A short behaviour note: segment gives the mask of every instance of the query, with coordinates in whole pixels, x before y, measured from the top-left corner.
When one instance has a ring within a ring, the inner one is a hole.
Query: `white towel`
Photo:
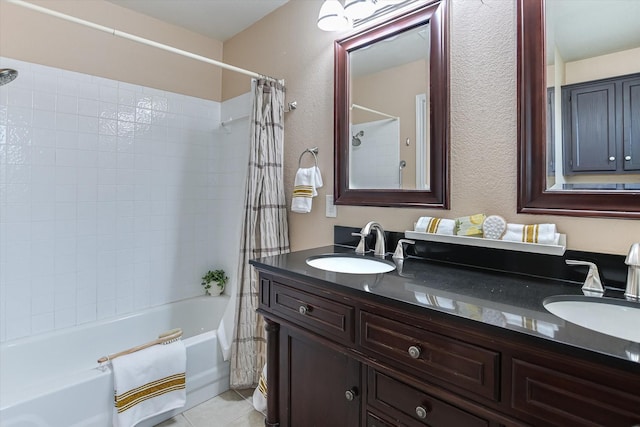
[[[114,377],[115,393],[113,427],[133,427],[138,423],[153,416],[184,406],[186,402],[185,377],[186,367],[186,352],[183,342],[179,340],[173,343],[157,345],[111,360]]]
[[[307,213],[311,211],[312,207],[312,198],[318,195],[317,188],[323,187],[323,183],[320,171],[320,169],[316,166],[308,168],[299,168],[296,174],[293,193],[291,211],[299,213]]]
[[[519,242],[558,245],[560,235],[556,232],[556,228],[555,224],[533,224],[531,225],[515,224],[508,223],[505,234],[502,238],[502,240]]]
[[[455,220],[430,217],[420,217],[414,228],[415,232],[421,232],[434,234],[453,235],[455,234],[456,224]]]

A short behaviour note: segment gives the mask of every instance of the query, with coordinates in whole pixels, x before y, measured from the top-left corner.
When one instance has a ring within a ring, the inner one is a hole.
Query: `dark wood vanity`
[[[457,426],[640,426],[640,364],[514,330],[489,324],[486,314],[499,311],[475,312],[477,305],[465,304],[465,317],[386,297],[377,280],[393,280],[388,289],[404,285],[407,289],[420,289],[394,272],[381,279],[369,274],[363,286],[339,285],[341,274],[329,273],[323,281],[308,265],[305,269],[296,258],[286,258],[275,261],[252,261],[260,274],[259,311],[267,321],[268,359],[268,426],[296,427],[325,426]],[[460,271],[461,287],[477,273]],[[536,322],[535,316],[528,315],[522,322]],[[457,275],[455,267],[447,267],[453,276]],[[589,340],[588,333],[579,339]],[[442,273],[434,269],[434,277]]]

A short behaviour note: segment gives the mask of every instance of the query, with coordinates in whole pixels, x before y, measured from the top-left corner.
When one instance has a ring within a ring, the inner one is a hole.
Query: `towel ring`
[[[299,169],[301,166],[301,161],[304,155],[304,154],[308,152],[312,154],[315,160],[315,165],[317,168],[318,164],[317,154],[318,152],[318,147],[312,147],[314,148],[309,148],[303,151],[300,156],[299,159]]]

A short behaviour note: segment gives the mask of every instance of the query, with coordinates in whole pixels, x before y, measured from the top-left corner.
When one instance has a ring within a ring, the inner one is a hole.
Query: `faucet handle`
[[[356,253],[359,254],[364,255],[366,252],[366,244],[365,240],[366,236],[365,234],[356,232],[352,232],[351,235],[354,236],[360,237],[360,241],[355,250]]]
[[[596,264],[591,262],[586,261],[572,260],[565,260],[567,265],[584,265],[590,267],[588,272],[584,284],[582,288],[583,292],[587,293],[596,294],[600,295],[604,293],[604,289],[599,274],[598,269]]]
[[[628,271],[625,294],[626,299],[634,301],[640,300],[640,243],[634,243],[631,247],[625,261],[628,267]]]
[[[394,253],[392,257],[394,259],[399,259],[403,260],[405,259],[403,243],[410,244],[415,244],[415,240],[405,239],[399,239]]]

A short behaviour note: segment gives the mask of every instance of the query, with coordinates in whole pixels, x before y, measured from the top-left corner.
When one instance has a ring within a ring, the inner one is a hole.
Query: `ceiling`
[[[107,0],[115,4],[175,25],[220,41],[225,41],[247,28],[287,2],[289,0]]]
[[[547,0],[546,7],[547,60],[548,64],[553,64],[553,45],[557,48],[564,61],[568,62],[628,49],[640,47],[640,0],[582,0],[578,2],[563,0]]]

